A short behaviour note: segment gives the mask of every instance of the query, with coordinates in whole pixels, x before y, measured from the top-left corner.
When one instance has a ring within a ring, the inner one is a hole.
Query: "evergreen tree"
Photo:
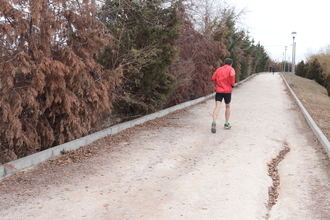
[[[325,85],[326,83],[326,87],[328,94],[329,97],[330,95],[330,76],[329,74],[326,78],[326,81]]]
[[[323,77],[323,70],[318,60],[317,59],[313,59],[311,63],[309,64],[308,73],[307,75],[309,79],[313,79],[314,80],[320,84],[323,85],[323,81],[325,81]]]
[[[175,57],[176,52],[173,44],[178,37],[179,20],[176,14],[177,4],[172,2],[167,2],[163,0],[140,0],[136,1],[126,0],[107,0],[98,16],[106,25],[110,33],[114,36],[118,46],[116,50],[105,50],[99,60],[105,66],[115,67],[121,65],[124,67],[124,72],[123,85],[121,91],[118,91],[118,96],[115,105],[117,111],[128,115],[137,114],[143,114],[154,111],[162,107],[173,88],[175,79],[169,72],[168,68]]]
[[[253,39],[251,41],[245,32],[237,29],[236,25],[238,17],[234,9],[227,9],[229,10],[224,10],[220,20],[219,20],[216,28],[213,35],[213,39],[217,42],[219,46],[227,51],[227,53],[223,53],[223,57],[221,57],[222,61],[225,57],[231,57],[233,60],[233,66],[236,72],[236,79],[237,81],[245,78],[252,73],[264,71],[269,61],[269,57],[264,49],[260,44],[254,45]]]
[[[297,66],[296,71],[296,75],[303,77],[306,77],[306,66],[304,62],[305,61],[301,61]]]
[[[256,53],[255,51],[254,65],[254,71],[255,73],[262,72],[266,70],[270,59],[265,50],[263,46],[259,43],[255,46]]]

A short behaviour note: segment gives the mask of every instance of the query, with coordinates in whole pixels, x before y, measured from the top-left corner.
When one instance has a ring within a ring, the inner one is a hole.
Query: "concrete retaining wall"
[[[330,143],[326,136],[324,134],[310,115],[299,99],[291,88],[284,76],[281,74],[282,77],[287,87],[297,103],[303,114],[308,124],[319,141],[326,151],[329,157],[330,157]]]
[[[106,129],[97,132],[75,140],[45,150],[14,161],[8,163],[0,166],[0,179],[13,174],[19,171],[39,164],[47,160],[60,155],[62,151],[68,151],[77,149],[81,147],[86,146],[95,141],[104,137],[118,133],[124,130],[146,122],[158,118],[162,117],[170,113],[177,111],[204,101],[214,96],[214,93],[206,96],[193,100],[182,103],[155,113],[138,118],[134,120],[115,125]],[[257,74],[254,74],[249,77],[235,84],[236,87],[243,83],[255,76]]]

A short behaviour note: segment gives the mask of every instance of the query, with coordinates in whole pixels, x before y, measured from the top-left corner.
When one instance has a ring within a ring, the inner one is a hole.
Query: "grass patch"
[[[307,110],[320,128],[330,141],[330,98],[327,94],[327,90],[313,80],[311,80],[297,76],[291,73],[283,73],[284,77],[285,77],[289,84],[301,101]]]

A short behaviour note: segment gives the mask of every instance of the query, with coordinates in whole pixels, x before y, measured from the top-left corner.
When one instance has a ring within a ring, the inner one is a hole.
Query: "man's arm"
[[[230,79],[232,87],[234,87],[235,83],[235,71],[232,67],[232,69],[230,73]]]
[[[211,79],[213,80],[211,81],[216,81],[216,77],[218,70],[218,68],[213,74]]]

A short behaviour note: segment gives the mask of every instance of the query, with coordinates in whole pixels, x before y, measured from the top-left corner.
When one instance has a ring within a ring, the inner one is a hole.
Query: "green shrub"
[[[296,71],[296,75],[303,77],[306,77],[307,71],[308,66],[306,65],[305,65],[304,61],[301,61],[297,66]]]
[[[308,68],[307,78],[314,80],[321,85],[325,87],[327,87],[326,80],[326,75],[325,75],[322,67],[319,61],[316,58],[312,60],[313,61],[309,63]]]
[[[329,97],[330,95],[330,74],[329,74],[326,79],[326,87],[328,94]]]

